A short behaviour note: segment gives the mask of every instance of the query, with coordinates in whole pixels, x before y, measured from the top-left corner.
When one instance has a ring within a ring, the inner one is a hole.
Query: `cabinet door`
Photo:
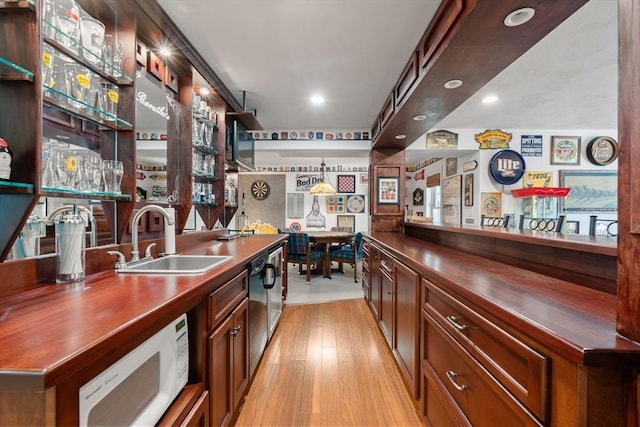
[[[369,261],[370,277],[370,301],[369,305],[376,319],[379,319],[380,303],[381,293],[380,282],[379,255],[379,251],[374,245],[370,245]]]
[[[209,427],[209,395],[208,391],[204,391],[192,409],[180,425],[180,427]]]
[[[403,264],[394,260],[393,274],[395,291],[393,300],[394,306],[394,326],[395,326],[392,350],[402,373],[413,392],[414,398],[418,398],[419,370],[419,328],[420,278],[418,274]]]
[[[234,409],[238,406],[246,390],[249,380],[249,351],[248,299],[247,297],[232,313],[233,322],[233,326],[230,333],[232,342],[232,361],[231,359],[233,405]]]
[[[208,374],[210,394],[210,425],[214,426],[227,425],[230,421],[233,414],[233,399],[231,387],[232,376],[232,372],[231,368],[232,364],[233,352],[231,336],[231,332],[234,322],[233,316],[229,316],[222,323],[210,336],[208,340]]]
[[[382,331],[390,347],[392,346],[393,340],[393,309],[394,289],[392,277],[385,272],[380,273],[381,278],[380,282],[381,292],[379,319],[379,323]]]

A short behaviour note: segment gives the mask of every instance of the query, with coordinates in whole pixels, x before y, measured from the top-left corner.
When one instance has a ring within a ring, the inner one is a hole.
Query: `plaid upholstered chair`
[[[316,263],[317,268],[323,264],[324,256],[324,252],[323,248],[317,246],[310,242],[309,237],[307,233],[290,233],[289,236],[287,246],[287,251],[288,263],[299,264],[299,274],[302,274],[302,266],[306,265],[306,281],[309,286],[310,283],[312,266]]]
[[[361,232],[357,232],[352,241],[342,245],[337,249],[330,251],[330,262],[339,262],[339,271],[344,274],[343,264],[349,264],[353,266],[354,272],[354,280],[357,284],[357,263],[363,259],[363,249],[362,242],[363,236]]]

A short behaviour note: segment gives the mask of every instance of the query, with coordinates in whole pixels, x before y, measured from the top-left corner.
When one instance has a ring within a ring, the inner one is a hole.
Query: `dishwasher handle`
[[[265,289],[271,289],[274,287],[276,280],[276,269],[275,265],[271,264],[266,264],[264,268],[263,283]]]

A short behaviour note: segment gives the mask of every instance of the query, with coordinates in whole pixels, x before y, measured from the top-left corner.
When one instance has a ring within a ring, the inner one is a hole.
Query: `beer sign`
[[[501,150],[493,156],[489,164],[489,170],[490,174],[495,181],[500,184],[507,185],[514,184],[522,178],[526,168],[524,158],[517,152],[513,150]]]

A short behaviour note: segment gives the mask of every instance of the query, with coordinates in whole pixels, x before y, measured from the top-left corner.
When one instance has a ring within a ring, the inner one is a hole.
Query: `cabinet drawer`
[[[423,312],[425,331],[425,338],[427,342],[427,371],[431,370],[433,385],[441,390],[443,396],[450,396],[472,425],[485,426],[493,425],[516,426],[538,426],[542,425],[516,400],[503,389],[488,372],[483,369],[468,352],[461,347],[431,316]]]
[[[233,310],[233,308],[247,296],[248,288],[248,271],[244,271],[210,294],[208,298],[208,327],[210,331]]]
[[[427,282],[426,310],[468,351],[509,391],[541,420],[545,422],[548,418],[548,380],[550,360],[468,307],[455,299],[431,283]]]

